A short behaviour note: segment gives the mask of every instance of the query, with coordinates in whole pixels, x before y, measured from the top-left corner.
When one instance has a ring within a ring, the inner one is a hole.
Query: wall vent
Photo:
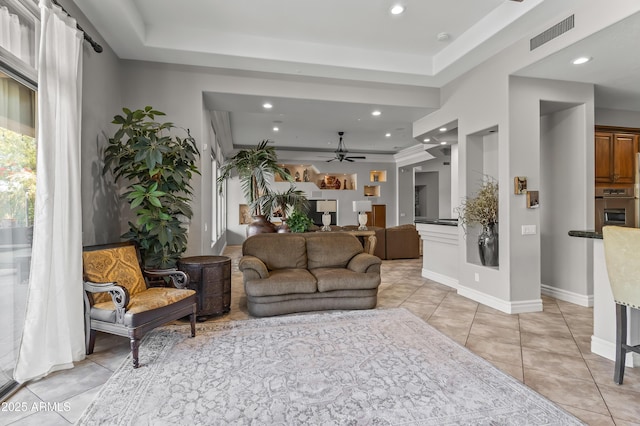
[[[536,36],[530,39],[530,52],[537,48],[546,43],[570,30],[574,28],[574,16],[576,15],[572,15],[567,18]]]

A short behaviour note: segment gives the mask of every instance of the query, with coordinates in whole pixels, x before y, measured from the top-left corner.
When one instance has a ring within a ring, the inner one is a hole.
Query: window
[[[0,71],[0,292],[3,296],[0,300],[0,386],[11,381],[23,328],[28,286],[34,213],[36,174],[36,141],[35,136],[36,100],[36,92]]]
[[[31,251],[36,179],[36,83],[37,75],[35,70],[36,34],[39,12],[36,4],[25,0],[24,5],[16,0],[0,0],[0,292],[3,296],[0,300],[0,399],[14,389],[13,372],[16,362],[25,318]]]
[[[211,212],[211,246],[213,246],[218,239],[218,216],[217,212],[218,200],[218,194],[216,182],[217,178],[218,170],[218,166],[214,150],[212,148],[210,158],[211,156],[211,166],[212,192],[211,197],[212,201]]]

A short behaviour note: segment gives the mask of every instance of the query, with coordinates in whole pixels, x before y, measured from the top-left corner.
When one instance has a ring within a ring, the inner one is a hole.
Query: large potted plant
[[[194,215],[189,204],[192,193],[191,180],[194,174],[199,174],[196,164],[199,154],[195,141],[188,129],[179,128],[168,122],[156,122],[155,117],[166,115],[148,106],[143,109],[133,110],[123,108],[124,115],[116,115],[111,123],[121,126],[109,141],[105,154],[105,165],[102,173],[112,172],[116,182],[122,180],[126,181],[126,191],[123,195],[136,217],[135,222],[129,222],[129,231],[121,237],[135,241],[140,247],[144,265],[146,269],[163,269],[174,268],[178,260],[187,248],[187,229],[184,224]],[[184,132],[185,136],[181,137],[174,135],[177,129]]]
[[[293,181],[292,177],[283,167],[278,164],[275,148],[268,145],[269,140],[262,140],[255,148],[239,150],[235,155],[227,160],[221,168],[221,173],[217,181],[219,186],[231,176],[232,171],[236,171],[239,177],[241,189],[249,207],[250,212],[254,220],[247,228],[247,236],[263,232],[275,232],[275,228],[265,216],[271,214],[271,207],[267,205],[269,199],[268,195],[272,194],[270,183],[276,175],[287,181]]]
[[[467,197],[456,210],[459,216],[459,220],[466,235],[469,225],[476,224],[482,226],[482,231],[479,236],[478,240],[479,254],[482,265],[489,266],[498,266],[499,262],[498,229],[497,230],[498,216],[498,184],[494,179],[486,177],[484,180],[480,189],[475,197]]]
[[[309,211],[309,202],[303,191],[298,189],[293,184],[285,191],[281,192],[273,191],[260,197],[259,203],[262,207],[265,213],[275,217],[280,217],[282,224],[277,229],[278,232],[289,232],[288,220],[289,214],[296,210],[305,213]]]

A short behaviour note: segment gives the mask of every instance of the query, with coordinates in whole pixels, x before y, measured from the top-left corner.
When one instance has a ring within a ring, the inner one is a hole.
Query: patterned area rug
[[[404,309],[322,313],[218,323],[200,324],[196,338],[189,338],[188,327],[174,326],[158,329],[146,337],[140,350],[141,368],[133,370],[129,359],[114,373],[78,422],[82,425],[216,425],[220,424],[305,425],[577,425],[582,423],[537,393],[470,352]]]

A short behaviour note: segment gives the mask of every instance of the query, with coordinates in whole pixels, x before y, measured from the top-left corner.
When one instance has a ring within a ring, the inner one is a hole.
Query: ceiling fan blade
[[[331,158],[333,159],[326,160],[326,162],[331,162],[337,159],[335,158]]]
[[[366,159],[366,157],[364,156],[350,156],[346,158],[350,159]]]
[[[346,157],[343,159],[349,162],[354,162],[353,158],[352,160],[351,157]]]

